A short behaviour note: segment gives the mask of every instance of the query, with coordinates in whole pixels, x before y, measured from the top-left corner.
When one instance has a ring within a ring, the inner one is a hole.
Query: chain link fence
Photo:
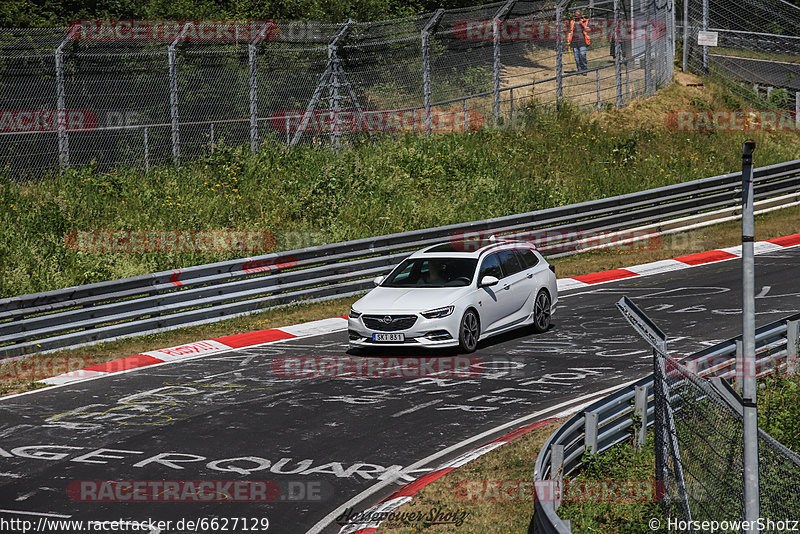
[[[743,0],[735,2],[724,0],[684,0],[682,18],[689,22],[682,29],[684,69],[700,74],[710,75],[725,83],[735,92],[761,109],[780,109],[800,112],[800,7],[782,0]],[[697,41],[702,37],[709,37],[710,41]]]
[[[514,125],[524,106],[551,104],[565,100],[585,109],[605,109],[654,92],[671,81],[674,52],[674,11],[670,0],[508,1],[399,19],[364,23],[265,22],[259,28],[223,39],[195,39],[198,21],[182,22],[166,40],[163,33],[156,38],[132,38],[108,21],[94,21],[69,28],[0,30],[0,167],[9,178],[20,179],[63,168],[93,164],[102,172],[128,165],[148,170],[155,165],[183,163],[214,150],[220,144],[248,147],[253,153],[264,143],[291,145],[314,144],[337,146],[401,132],[432,133]],[[583,10],[592,29],[587,71],[578,73],[564,31],[577,8]]]
[[[654,376],[656,476],[666,489],[665,502],[669,517],[685,521],[717,521],[731,526],[732,531],[740,530],[730,522],[744,519],[743,482],[743,420],[741,399],[720,379],[700,378],[683,365],[656,352],[656,359]],[[795,518],[800,507],[800,495],[794,481],[800,479],[800,457],[759,429],[759,444],[760,517],[774,521],[772,525],[765,523],[765,531],[778,532],[786,530],[787,524],[778,522]]]

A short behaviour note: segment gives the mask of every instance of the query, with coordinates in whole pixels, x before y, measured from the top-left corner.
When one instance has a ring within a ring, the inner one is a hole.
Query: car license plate
[[[400,333],[383,334],[373,333],[373,341],[378,342],[404,342],[404,334]]]

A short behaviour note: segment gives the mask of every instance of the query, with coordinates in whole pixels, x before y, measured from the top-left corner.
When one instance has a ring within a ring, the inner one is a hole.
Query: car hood
[[[399,288],[377,287],[372,290],[357,302],[353,304],[353,308],[362,313],[422,312],[428,310],[451,305],[459,298],[473,290],[470,286],[451,288]]]

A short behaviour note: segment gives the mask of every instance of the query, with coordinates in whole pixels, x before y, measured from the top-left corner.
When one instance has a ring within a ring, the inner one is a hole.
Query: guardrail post
[[[637,447],[642,448],[646,442],[647,416],[647,405],[648,395],[646,386],[635,386],[635,398],[634,413],[641,418],[639,428],[635,429],[636,441]]]
[[[58,132],[58,144],[59,164],[62,170],[69,166],[69,144],[68,140],[65,95],[64,54],[64,48],[71,39],[69,33],[61,42],[55,51],[56,86],[57,102],[57,112],[56,116]]]
[[[560,444],[553,444],[551,447],[551,455],[550,480],[556,483],[555,485],[551,485],[551,489],[554,507],[557,509],[561,503],[561,495],[563,475],[564,453],[564,446]]]
[[[556,44],[556,102],[557,106],[560,105],[563,97],[563,48],[562,25],[563,9],[560,5],[556,7],[556,35],[557,39]]]
[[[585,422],[584,439],[585,451],[595,455],[598,451],[598,430],[599,414],[595,412],[590,412],[584,412]]]
[[[735,370],[734,387],[737,391],[741,392],[743,376],[744,376],[743,371],[744,362],[743,361],[743,340],[735,340]]]
[[[791,375],[796,374],[797,370],[798,344],[800,340],[800,320],[787,321],[787,373]]]

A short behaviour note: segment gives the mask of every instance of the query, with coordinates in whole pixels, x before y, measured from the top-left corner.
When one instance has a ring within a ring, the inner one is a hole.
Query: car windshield
[[[380,286],[387,287],[417,287],[432,288],[469,286],[472,281],[477,263],[477,259],[463,258],[409,258],[395,268]]]

